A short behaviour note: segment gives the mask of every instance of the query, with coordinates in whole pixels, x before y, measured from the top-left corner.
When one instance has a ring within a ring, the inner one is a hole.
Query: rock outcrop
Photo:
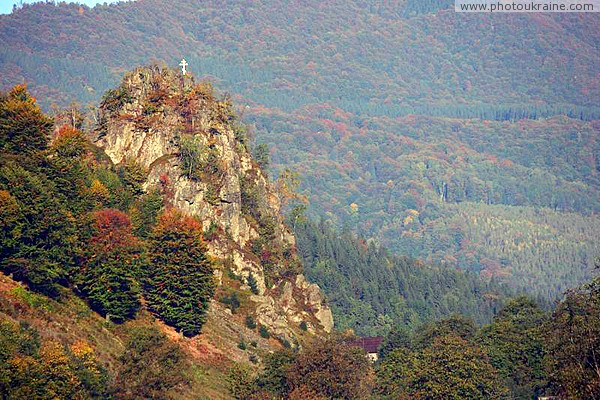
[[[200,219],[207,233],[209,250],[213,256],[222,261],[223,269],[216,272],[219,282],[225,273],[232,273],[245,283],[252,276],[256,282],[251,298],[256,306],[256,319],[274,334],[289,341],[293,340],[299,323],[304,320],[312,333],[330,332],[333,326],[332,315],[317,285],[308,283],[300,273],[299,262],[294,249],[294,239],[283,222],[280,213],[281,202],[274,188],[249,153],[244,132],[236,121],[230,102],[214,98],[210,85],[204,83],[196,84],[191,76],[184,77],[172,69],[155,67],[139,68],[127,75],[119,88],[108,93],[103,100],[99,113],[99,122],[95,132],[94,142],[103,149],[115,164],[136,163],[146,169],[147,173],[144,190],[161,190],[170,205]]]

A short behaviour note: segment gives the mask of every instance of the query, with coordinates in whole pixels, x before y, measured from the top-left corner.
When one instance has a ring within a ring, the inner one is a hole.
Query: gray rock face
[[[289,340],[294,336],[294,328],[298,321],[316,322],[324,332],[330,332],[333,325],[331,312],[325,303],[317,285],[308,283],[300,274],[290,282],[279,278],[271,289],[266,287],[265,271],[260,259],[253,255],[250,248],[253,240],[259,238],[257,222],[243,212],[242,185],[249,187],[259,195],[261,212],[275,222],[275,242],[282,247],[294,248],[294,237],[284,225],[280,213],[281,202],[273,187],[252,158],[234,130],[229,103],[214,99],[206,85],[195,85],[192,78],[183,78],[174,71],[157,67],[137,69],[126,76],[121,86],[105,100],[101,108],[100,122],[94,142],[101,147],[115,164],[137,162],[149,171],[144,189],[160,188],[170,204],[187,214],[197,216],[202,222],[205,230],[212,229],[216,233],[208,244],[211,256],[229,261],[233,272],[246,280],[251,273],[257,281],[258,295],[252,297],[256,304],[257,319],[274,333]],[[180,156],[182,136],[191,137],[202,149],[208,149],[215,156],[208,167],[213,171],[208,175],[190,177],[185,170]],[[217,275],[220,282],[223,275],[221,270]]]

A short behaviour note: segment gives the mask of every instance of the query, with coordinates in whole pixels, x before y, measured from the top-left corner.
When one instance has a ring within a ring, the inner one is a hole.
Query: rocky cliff
[[[243,126],[237,121],[229,100],[216,98],[209,83],[195,83],[194,77],[163,67],[154,66],[147,68],[139,68],[126,75],[120,87],[107,93],[100,106],[93,141],[102,148],[115,164],[134,163],[144,168],[147,175],[144,185],[146,191],[159,190],[168,204],[200,219],[205,230],[210,252],[219,262],[219,269],[215,273],[220,284],[226,286],[232,276],[242,283],[241,289],[253,293],[248,295],[253,305],[256,320],[281,339],[296,343],[300,324],[311,333],[330,332],[333,326],[332,315],[317,285],[307,282],[301,273],[301,265],[295,253],[295,239],[283,222],[280,212],[281,201],[273,186],[250,154]]]

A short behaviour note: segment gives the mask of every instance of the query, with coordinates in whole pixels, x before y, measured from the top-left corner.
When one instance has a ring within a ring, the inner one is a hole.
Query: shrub
[[[166,393],[177,386],[187,383],[182,371],[188,366],[178,345],[169,341],[166,336],[156,329],[144,327],[134,329],[125,346],[126,350],[119,360],[121,364],[116,382],[117,397],[130,399],[167,398]]]
[[[250,273],[247,279],[247,283],[250,288],[251,292],[256,295],[260,294],[259,293],[259,290],[256,279],[252,273]]]
[[[259,329],[260,336],[266,339],[270,338],[270,334],[267,328],[263,325],[261,325]]]
[[[101,399],[110,398],[107,384],[108,378],[106,371],[98,362],[93,349],[84,342],[77,342],[68,348],[55,341],[41,341],[37,331],[24,322],[17,324],[11,321],[0,318],[0,391],[2,398],[11,399],[48,399],[52,398],[71,399]]]
[[[196,136],[184,135],[179,139],[179,156],[182,163],[182,168],[186,176],[191,179],[199,179],[202,177],[202,173],[209,174],[215,174],[219,172],[219,154],[217,149],[208,147],[202,144]]]
[[[229,295],[226,295],[221,298],[220,302],[227,305],[234,314],[236,311],[240,306],[241,305],[239,299],[237,295],[238,294],[234,292]]]
[[[250,329],[255,329],[257,325],[254,319],[251,315],[247,315],[246,320],[246,326]]]
[[[249,399],[256,389],[250,368],[241,364],[235,363],[233,367],[228,371],[227,380],[229,391],[233,398],[238,399]]]

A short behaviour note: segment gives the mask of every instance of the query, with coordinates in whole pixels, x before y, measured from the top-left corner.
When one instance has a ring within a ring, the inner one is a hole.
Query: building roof
[[[379,347],[383,341],[383,337],[379,336],[375,337],[364,337],[349,341],[348,343],[349,345],[359,347],[363,349],[368,353],[377,353]]]

